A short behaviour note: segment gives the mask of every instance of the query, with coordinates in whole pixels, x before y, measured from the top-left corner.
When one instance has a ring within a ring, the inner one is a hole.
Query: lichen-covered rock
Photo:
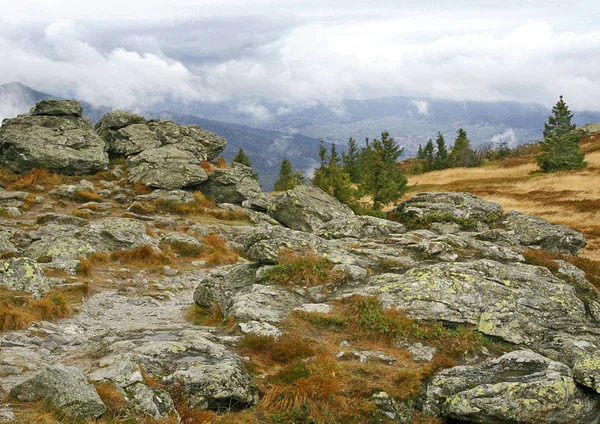
[[[600,423],[600,405],[597,397],[590,396],[574,382],[571,371],[566,365],[551,360],[528,350],[521,350],[506,354],[495,360],[476,366],[459,366],[445,370],[436,375],[427,388],[426,398],[423,410],[425,414],[479,423],[585,423]]]
[[[35,260],[28,258],[12,258],[4,261],[0,260],[0,286],[4,286],[11,290],[32,293],[34,297],[41,297],[50,290],[50,283],[39,264]]]
[[[319,236],[330,239],[347,238],[354,238],[363,239],[367,238],[374,239],[380,239],[388,236],[391,234],[401,234],[406,232],[406,227],[402,224],[384,219],[368,216],[350,216],[331,220],[323,225],[318,232]]]
[[[269,211],[271,215],[288,227],[295,230],[309,232],[316,232],[322,228],[324,224],[335,219],[345,218],[355,216],[349,207],[341,203],[336,199],[330,196],[322,190],[316,187],[305,185],[301,185],[282,193],[273,198],[273,205]]]
[[[124,155],[127,159],[128,174],[130,182],[144,184],[150,187],[165,189],[176,189],[196,186],[207,180],[207,174],[200,165],[202,161],[212,160],[225,148],[226,140],[210,132],[201,129],[194,125],[182,126],[168,120],[147,120],[140,116],[120,111],[113,111],[103,116],[95,126],[95,132],[106,140],[108,153],[119,155]]]
[[[211,334],[192,327],[186,326],[160,329],[132,331],[126,331],[113,334],[98,346],[91,346],[92,352],[110,354],[100,359],[100,363],[113,364],[125,361],[141,364],[149,374],[159,379],[168,386],[179,385],[190,407],[205,409],[220,410],[226,408],[242,408],[248,406],[255,401],[255,390],[249,375],[244,369],[241,358],[221,344]],[[152,406],[147,402],[148,398],[142,392],[144,403],[152,411]],[[159,409],[155,397],[159,394],[154,393],[152,402]],[[125,389],[129,390],[132,386],[140,389],[137,382]]]
[[[248,259],[263,263],[276,263],[278,255],[282,252],[288,250],[300,254],[306,253],[307,251],[315,251],[325,257],[334,264],[365,265],[359,258],[350,255],[347,248],[340,242],[333,240],[325,240],[315,235],[278,226],[270,226],[266,225],[257,227],[249,234],[244,238],[244,250]]]
[[[509,342],[531,346],[544,341],[547,336],[560,330],[577,331],[577,327],[585,327],[589,321],[584,303],[577,297],[574,287],[553,276],[546,268],[516,263],[506,265],[490,260],[479,260],[471,263],[439,263],[412,269],[402,275],[392,274],[383,274],[372,277],[368,283],[376,287],[383,304],[403,310],[415,318],[477,325],[479,330],[485,334],[502,338]]]
[[[494,221],[502,215],[502,209],[500,205],[496,203],[486,201],[470,193],[452,192],[426,192],[417,194],[413,197],[408,199],[397,206],[394,211],[401,222],[406,221],[410,222],[416,219],[422,220],[425,222],[455,222],[459,224],[473,226],[478,222],[483,223],[490,223]]]
[[[207,181],[199,187],[202,193],[211,197],[218,203],[222,203],[243,204],[252,209],[263,211],[269,210],[270,202],[261,190],[257,180],[254,179],[252,169],[244,165],[238,163],[232,162],[228,168],[218,168],[213,170],[208,177]]]
[[[105,219],[91,222],[83,227],[50,223],[39,228],[36,232],[32,234],[35,240],[25,251],[27,256],[35,259],[53,262],[62,262],[76,259],[81,256],[86,257],[93,253],[137,248],[145,245],[158,246],[158,240],[147,235],[144,223],[138,220],[122,218],[107,218]]]
[[[0,130],[0,165],[18,173],[24,173],[33,168],[40,168],[66,174],[89,174],[106,170],[108,166],[108,156],[105,151],[105,142],[94,133],[89,119],[81,117],[82,106],[76,101],[64,101],[49,100],[40,102],[28,115],[21,115],[15,118],[4,120]]]
[[[106,408],[93,385],[89,384],[83,374],[76,368],[56,364],[46,367],[22,383],[12,388],[10,392],[11,396],[20,401],[46,400],[68,415],[82,419],[90,419],[98,417],[105,412]]]
[[[535,248],[541,248],[549,252],[564,253],[575,255],[579,253],[581,249],[585,247],[587,243],[581,233],[561,225],[550,223],[538,217],[515,212],[511,212],[502,218],[502,222],[510,232],[509,237],[520,245]]]
[[[164,390],[154,387],[150,387],[141,383],[137,383],[129,386],[125,389],[129,402],[134,405],[134,409],[143,414],[148,415],[158,420],[164,420],[171,416],[178,417],[178,414],[175,408],[174,403],[170,395]]]
[[[154,201],[158,200],[167,204],[171,206],[175,206],[190,203],[195,200],[192,193],[188,191],[178,189],[172,190],[161,189],[157,189],[148,194],[144,195],[139,195],[134,198],[138,201]]]
[[[200,165],[200,161],[190,152],[172,147],[162,147],[150,150],[146,150],[137,155],[129,157],[127,161],[128,174],[130,182],[135,183],[140,183],[150,187],[166,189],[175,189],[199,185],[207,180],[208,176],[205,171]]]
[[[72,100],[59,100],[49,99],[47,100],[43,100],[39,102],[31,109],[30,114],[33,115],[62,116],[66,116],[83,117],[83,107],[78,101]]]
[[[11,255],[15,255],[19,253],[19,249],[16,246],[12,239],[15,232],[12,228],[8,227],[4,227],[0,226],[0,255],[4,255],[8,256]]]
[[[16,207],[18,208],[24,205],[24,199],[30,194],[26,192],[14,191],[8,191],[0,189],[0,207],[7,208],[12,207]]]

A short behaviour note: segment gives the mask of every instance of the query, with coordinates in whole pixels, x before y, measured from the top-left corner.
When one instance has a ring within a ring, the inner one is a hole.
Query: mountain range
[[[230,161],[241,146],[250,157],[255,171],[259,173],[262,189],[270,190],[277,176],[280,163],[285,155],[296,168],[310,175],[316,164],[319,140],[345,144],[349,137],[359,140],[376,137],[385,129],[405,147],[404,156],[413,156],[420,145],[441,131],[446,138],[448,144],[452,146],[456,130],[463,127],[474,144],[506,142],[515,145],[541,138],[543,126],[550,112],[550,108],[534,103],[457,101],[408,97],[390,97],[378,99],[356,100],[346,99],[334,105],[314,103],[291,107],[284,103],[262,98],[238,99],[217,103],[166,101],[137,112],[155,119],[169,119],[184,125],[194,124],[227,138],[229,142],[223,154]],[[0,118],[9,117],[25,112],[37,102],[43,99],[61,97],[37,91],[19,82],[0,85]],[[574,122],[579,125],[600,121],[600,112],[574,112]],[[85,114],[94,122],[111,109],[83,102]]]

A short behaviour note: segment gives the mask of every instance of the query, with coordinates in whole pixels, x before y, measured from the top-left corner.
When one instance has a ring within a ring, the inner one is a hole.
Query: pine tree
[[[432,139],[429,139],[424,148],[423,149],[423,158],[425,161],[424,171],[427,172],[434,170],[434,147]]]
[[[281,164],[278,178],[274,185],[274,191],[284,191],[289,190],[303,183],[305,180],[304,176],[299,172],[294,170],[291,163],[288,159],[284,157]]]
[[[449,164],[448,163],[448,152],[442,132],[438,132],[438,135],[436,139],[437,150],[435,156],[434,169],[438,170],[442,170],[448,168]]]
[[[315,170],[315,174],[313,180],[313,185],[320,188],[333,197],[337,198],[340,202],[348,204],[353,204],[357,195],[356,191],[352,186],[352,182],[349,174],[345,172],[341,165],[339,155],[338,157],[335,145],[332,142],[330,153],[328,156],[320,150],[320,154],[322,162],[321,166]]]
[[[387,131],[383,131],[381,135],[381,140],[375,139],[370,143],[367,144],[363,150],[363,169],[364,173],[360,185],[363,190],[372,197],[373,209],[380,210],[382,205],[392,202],[400,198],[406,190],[407,186],[407,180],[403,172],[397,165],[399,159],[403,150],[388,133]]]
[[[536,158],[540,169],[544,172],[553,172],[562,170],[579,169],[583,168],[587,165],[584,161],[585,154],[580,150],[581,133],[576,131],[576,125],[571,123],[573,114],[568,108],[561,95],[558,102],[552,109],[552,114],[548,119],[543,132],[544,140],[541,144],[542,151]]]
[[[417,155],[417,159],[422,160],[426,159],[425,158],[424,152],[423,148],[421,144],[419,144]]]
[[[240,163],[241,164],[246,166],[250,168],[252,168],[252,166],[251,161],[249,157],[244,151],[242,147],[240,147],[236,155],[233,159],[232,162]],[[253,172],[252,177],[256,180],[258,180],[258,174]]]
[[[342,162],[344,171],[349,175],[352,182],[354,183],[358,183],[360,176],[360,150],[358,144],[354,138],[350,137],[347,144],[347,151],[344,153],[342,153]]]
[[[482,163],[470,146],[470,141],[465,130],[460,127],[457,131],[457,135],[454,146],[448,156],[449,163],[451,167],[471,167],[478,166]]]

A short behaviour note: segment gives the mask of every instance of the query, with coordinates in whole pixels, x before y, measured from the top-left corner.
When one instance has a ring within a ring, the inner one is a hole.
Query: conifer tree
[[[457,135],[454,146],[448,156],[450,167],[471,167],[478,166],[482,163],[470,146],[470,141],[465,130],[460,127],[457,131]]]
[[[422,160],[426,159],[425,158],[424,152],[423,148],[421,144],[419,144],[417,155],[417,159]]]
[[[576,125],[571,122],[573,114],[568,108],[561,95],[558,102],[552,109],[552,114],[548,119],[543,132],[544,140],[541,145],[542,152],[536,158],[540,169],[544,172],[553,172],[562,170],[579,169],[585,167],[584,154],[580,149],[581,133],[576,131]]]
[[[320,188],[343,203],[350,204],[354,203],[356,196],[356,191],[352,186],[352,182],[348,173],[345,172],[342,166],[334,144],[332,142],[330,153],[327,157],[326,152],[321,155],[322,165],[315,170],[315,174],[313,180],[313,185]],[[320,154],[323,152],[320,148]]]
[[[347,151],[342,153],[342,162],[344,171],[349,175],[352,182],[354,183],[358,183],[360,176],[360,166],[361,168],[360,159],[360,150],[358,144],[354,138],[350,137],[347,144]]]
[[[278,178],[274,185],[274,191],[284,191],[289,190],[303,183],[305,180],[304,176],[299,172],[294,170],[291,163],[288,159],[284,157],[281,164]]]
[[[432,139],[430,138],[423,149],[423,158],[425,161],[424,171],[427,172],[434,170],[434,147]]]
[[[248,168],[252,168],[252,166],[251,161],[249,157],[244,151],[242,147],[240,147],[236,155],[233,159],[232,162],[240,163],[241,164],[250,167]],[[252,177],[256,180],[258,180],[258,174],[253,172]]]
[[[373,204],[373,209],[380,210],[382,205],[392,202],[400,198],[406,190],[407,186],[407,180],[403,172],[397,165],[399,159],[403,150],[388,133],[387,131],[383,131],[381,135],[381,140],[375,139],[370,143],[367,143],[363,151],[363,176],[360,185],[364,192],[371,196]]]
[[[442,132],[438,132],[438,135],[436,139],[437,150],[435,156],[434,169],[438,170],[442,170],[448,168],[448,152]]]

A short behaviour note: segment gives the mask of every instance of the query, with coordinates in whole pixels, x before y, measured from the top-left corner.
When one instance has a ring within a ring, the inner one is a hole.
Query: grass
[[[100,203],[105,201],[105,199],[95,192],[93,191],[77,191],[74,196],[74,200],[80,202],[98,202]]]
[[[185,316],[188,321],[196,325],[207,326],[224,326],[231,329],[235,324],[234,317],[226,318],[220,306],[215,303],[209,308],[203,308],[195,304],[190,307],[186,312]]]
[[[159,268],[171,264],[172,258],[168,255],[150,245],[145,245],[133,249],[113,251],[110,256],[113,261],[117,261],[122,265],[127,265],[148,268]]]
[[[455,168],[408,177],[410,187],[405,198],[424,191],[468,191],[487,200],[501,204],[505,212],[516,211],[541,217],[549,221],[576,229],[584,234],[588,243],[581,256],[596,261],[600,260],[600,139],[589,137],[582,141],[582,149],[586,154],[587,168],[580,170],[559,172],[549,174],[531,173],[537,169],[534,154],[492,162],[478,168]]]
[[[0,291],[0,332],[26,329],[33,322],[45,320],[48,321],[53,321],[71,316],[73,311],[71,305],[77,301],[81,301],[82,296],[85,294],[85,288],[81,289],[74,289],[71,293],[54,289],[39,299],[33,299],[26,293],[16,292],[2,288]]]
[[[494,353],[503,353],[507,348],[488,339],[470,327],[445,328],[440,324],[414,320],[399,311],[383,309],[376,298],[355,296],[335,303],[334,313],[326,314],[295,312],[278,326],[286,331],[279,339],[255,335],[245,335],[239,343],[238,354],[249,358],[247,368],[257,376],[255,380],[261,398],[256,408],[250,410],[259,422],[274,423],[335,423],[378,422],[380,415],[371,395],[384,391],[397,400],[411,400],[417,397],[423,384],[439,371],[465,361],[465,354],[476,352],[484,346]],[[348,341],[355,350],[377,350],[397,358],[397,362],[386,364],[376,362],[338,361],[333,353],[347,348],[339,347],[342,340]],[[404,347],[395,344],[398,340],[420,341],[439,349],[431,362],[414,362]],[[436,419],[421,416],[417,413],[412,423],[430,424],[439,423]]]
[[[235,251],[230,248],[222,237],[216,233],[212,233],[201,239],[205,247],[203,251],[197,256],[198,259],[205,260],[208,265],[217,265],[232,264],[237,262],[240,255],[240,252]]]
[[[299,254],[287,249],[279,253],[276,260],[277,264],[268,270],[265,274],[270,283],[285,286],[295,286],[310,287],[322,285],[330,283],[340,283],[345,277],[342,273],[334,272],[332,263],[312,250],[308,249]]]
[[[575,266],[584,271],[587,280],[598,289],[600,290],[600,261],[593,260],[585,257],[574,256],[547,252],[542,250],[524,249],[523,251],[523,255],[527,263],[534,265],[546,267],[551,271],[556,274],[560,267],[555,261],[560,260],[570,263]],[[558,277],[564,278],[562,275]]]
[[[5,169],[0,169],[0,179],[6,183],[6,189],[19,191],[21,190],[38,192],[38,186],[53,186],[63,184],[65,180],[65,177],[61,175],[53,173],[45,169],[40,169],[34,168],[26,174],[17,174]]]

